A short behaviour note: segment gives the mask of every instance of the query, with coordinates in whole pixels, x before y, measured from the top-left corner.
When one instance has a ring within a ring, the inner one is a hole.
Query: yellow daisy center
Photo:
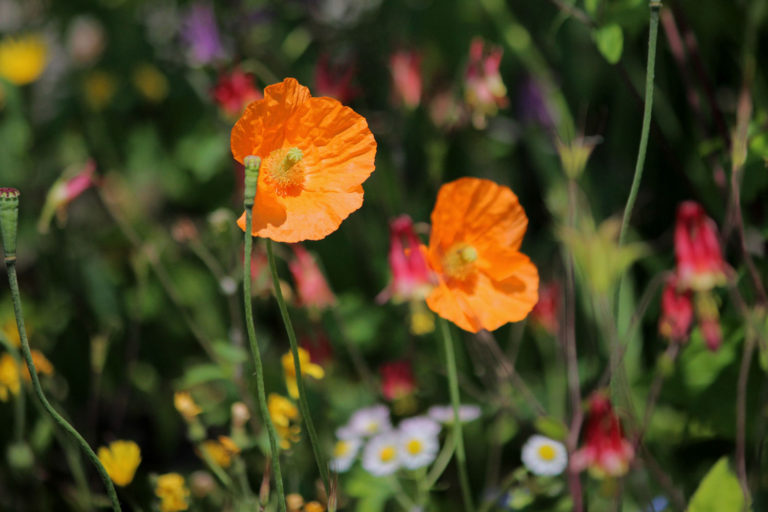
[[[349,444],[345,441],[338,441],[334,448],[334,457],[342,457],[346,455],[349,451]]]
[[[273,187],[278,195],[282,197],[298,195],[303,188],[305,173],[305,167],[302,162],[303,154],[299,148],[295,147],[283,148],[272,151],[262,164],[262,168],[266,173],[266,179]]]
[[[380,450],[379,455],[380,460],[384,463],[390,462],[394,459],[396,455],[396,451],[394,447],[390,446],[385,446]]]
[[[406,448],[409,454],[416,455],[420,454],[423,450],[423,445],[421,441],[417,439],[412,439],[407,443]]]
[[[538,454],[540,458],[546,461],[550,461],[554,460],[556,456],[556,452],[553,446],[546,444],[542,444],[538,449]]]
[[[459,242],[450,247],[445,253],[442,259],[443,272],[449,277],[454,279],[463,280],[469,277],[474,267],[474,263],[478,257],[478,253],[475,247],[463,242]]]

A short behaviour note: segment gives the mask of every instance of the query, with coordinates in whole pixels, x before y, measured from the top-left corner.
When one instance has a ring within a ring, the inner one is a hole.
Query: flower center
[[[349,451],[349,446],[347,442],[343,441],[338,441],[335,446],[334,451],[334,457],[342,457],[346,455]]]
[[[413,439],[408,442],[406,447],[409,454],[416,455],[420,454],[423,450],[423,446],[421,441],[417,439]]]
[[[266,179],[272,186],[280,197],[297,195],[302,191],[304,182],[305,172],[305,166],[301,161],[303,157],[302,151],[296,147],[278,149],[271,152],[262,165],[266,173]]]
[[[379,429],[379,425],[377,421],[370,421],[367,425],[365,430],[370,434],[375,434]]]
[[[385,463],[393,461],[396,455],[396,451],[394,447],[390,446],[386,446],[381,449],[379,455],[381,462]]]
[[[551,445],[545,444],[538,447],[538,453],[541,458],[546,461],[551,461],[555,459],[556,453],[554,448]]]
[[[461,280],[467,279],[473,270],[474,264],[478,257],[477,250],[472,246],[463,242],[459,242],[450,247],[445,253],[442,259],[443,272],[450,278]]]

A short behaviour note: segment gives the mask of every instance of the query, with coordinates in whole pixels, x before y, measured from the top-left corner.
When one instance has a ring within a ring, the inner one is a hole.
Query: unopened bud
[[[16,188],[0,188],[0,233],[4,250],[6,262],[13,262],[16,258],[16,245],[18,220],[19,192]]]
[[[243,428],[246,423],[250,418],[250,414],[246,405],[242,402],[234,402],[231,407],[231,411],[233,427],[238,428]]]
[[[245,170],[244,202],[245,208],[252,208],[256,193],[259,171],[261,160],[258,156],[250,155],[243,159]]]

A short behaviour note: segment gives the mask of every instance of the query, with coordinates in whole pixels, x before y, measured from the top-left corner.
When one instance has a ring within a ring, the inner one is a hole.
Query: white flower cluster
[[[392,426],[389,410],[385,405],[377,405],[356,411],[345,426],[340,427],[336,432],[337,440],[330,465],[331,469],[338,473],[346,472],[353,465],[362,447],[362,467],[374,476],[388,476],[401,468],[416,469],[427,466],[433,462],[439,450],[439,435],[442,428],[441,423],[451,423],[453,419],[453,410],[448,406],[437,406],[429,409],[429,415],[417,416],[402,420],[396,428]],[[460,413],[460,421],[470,421],[480,416],[479,408],[472,406],[462,406]]]

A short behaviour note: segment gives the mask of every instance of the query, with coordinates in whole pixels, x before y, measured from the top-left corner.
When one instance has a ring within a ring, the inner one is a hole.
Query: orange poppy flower
[[[343,220],[363,204],[362,184],[374,170],[376,142],[364,118],[338,101],[328,97],[311,97],[309,90],[292,78],[286,78],[283,82],[265,87],[263,99],[250,103],[231,131],[231,147],[234,158],[241,163],[246,156],[253,155],[262,157],[253,212],[253,235],[290,243],[323,238],[337,229]],[[237,222],[245,230],[245,214]]]
[[[482,329],[494,330],[506,323],[524,319],[538,301],[538,271],[534,264],[519,250],[528,220],[516,196],[509,188],[484,179],[462,178],[441,187],[431,218],[432,225],[429,248],[422,247],[429,265],[437,276],[438,284],[427,298],[427,305],[440,316],[471,332],[477,332]]]

